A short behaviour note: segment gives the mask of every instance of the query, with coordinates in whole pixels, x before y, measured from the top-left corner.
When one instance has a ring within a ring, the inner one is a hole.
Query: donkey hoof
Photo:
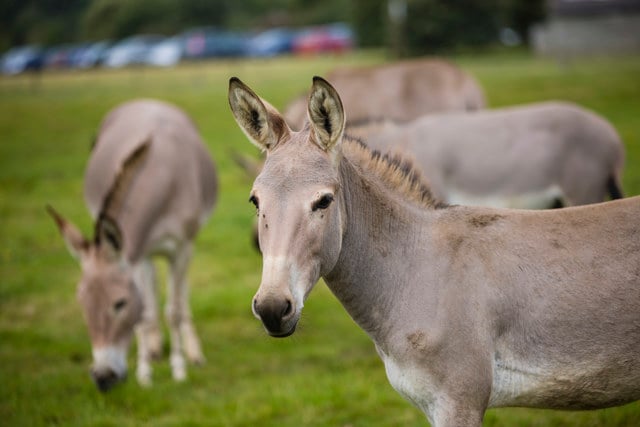
[[[184,381],[186,378],[186,365],[184,359],[181,355],[173,355],[170,359],[170,364],[174,380],[179,381]]]
[[[206,364],[206,359],[203,354],[198,354],[196,355],[189,355],[188,358],[190,363],[197,366],[201,366]]]
[[[143,387],[150,387],[152,384],[152,378],[151,374],[152,372],[149,363],[140,363],[136,372],[136,377],[139,384]]]
[[[139,376],[137,379],[140,386],[144,387],[145,388],[149,388],[153,385],[152,380],[150,376],[146,377]]]
[[[183,382],[187,379],[186,370],[184,369],[177,369],[173,371],[173,379],[178,382]]]

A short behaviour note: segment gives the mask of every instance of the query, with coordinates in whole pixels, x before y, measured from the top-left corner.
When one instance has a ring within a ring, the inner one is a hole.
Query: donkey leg
[[[180,329],[181,335],[185,349],[186,356],[190,362],[197,365],[201,365],[205,363],[206,359],[202,351],[200,341],[192,321],[192,317],[190,307],[188,303],[189,299],[188,287],[184,285],[184,291],[183,300],[185,303],[183,309],[184,317]]]
[[[482,422],[484,414],[484,411],[476,410],[470,408],[451,406],[453,407],[440,408],[434,412],[433,417],[429,417],[429,421],[433,427],[482,427]]]
[[[134,267],[134,279],[141,296],[143,304],[143,311],[140,322],[136,327],[136,332],[138,343],[138,358],[136,375],[139,383],[146,386],[151,385],[151,377],[152,371],[151,364],[152,360],[159,357],[161,353],[162,341],[162,336],[159,323],[156,280],[155,275],[155,271],[152,261],[147,259],[143,261]]]
[[[491,392],[492,380],[491,362],[486,350],[474,351],[473,347],[465,345],[460,345],[451,348],[456,348],[458,354],[451,354],[446,358],[439,357],[422,359],[420,363],[424,366],[426,359],[434,365],[427,371],[415,373],[413,381],[417,386],[417,396],[414,395],[414,402],[425,414],[433,427],[481,427],[486,409],[488,405]]]
[[[171,364],[173,375],[176,380],[182,380],[186,378],[186,372],[183,354],[183,346],[189,360],[196,363],[204,363],[204,357],[201,350],[200,343],[192,324],[188,298],[188,289],[186,275],[193,247],[189,244],[182,247],[171,260],[171,275],[166,310],[166,314],[171,333]]]
[[[183,261],[184,265],[184,271],[182,275],[182,281],[178,288],[180,290],[179,299],[180,308],[182,313],[180,327],[180,332],[186,355],[189,361],[195,364],[203,364],[206,360],[201,349],[201,344],[192,321],[192,317],[189,300],[189,289],[186,277],[187,268],[192,255],[192,247],[190,244],[185,248]]]

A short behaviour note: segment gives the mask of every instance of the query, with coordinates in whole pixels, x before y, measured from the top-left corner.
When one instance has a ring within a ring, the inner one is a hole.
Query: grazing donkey
[[[435,200],[415,169],[398,158],[379,155],[361,143],[343,136],[345,117],[339,95],[325,80],[315,77],[308,105],[309,125],[299,132],[292,132],[280,114],[235,77],[230,80],[229,101],[236,120],[249,139],[267,153],[264,168],[255,181],[250,199],[258,208],[260,246],[263,253],[262,282],[251,306],[271,337],[287,337],[295,331],[306,298],[321,276],[356,322],[368,333],[385,365],[388,378],[396,390],[424,412],[433,426],[480,426],[487,407],[520,406],[563,409],[589,409],[620,405],[640,397],[640,197],[558,210],[530,211],[447,205]]]
[[[170,266],[170,282],[166,308],[171,338],[171,367],[175,380],[185,380],[186,374],[183,347],[189,360],[196,363],[204,362],[199,341],[191,320],[186,275],[194,237],[213,209],[217,192],[217,180],[215,167],[194,124],[186,114],[174,106],[156,100],[136,100],[119,106],[110,112],[104,119],[85,174],[84,196],[95,223],[95,238],[88,241],[77,228],[49,207],[69,250],[80,262],[83,271],[77,294],[83,308],[93,348],[93,363],[91,374],[98,388],[104,392],[126,376],[126,356],[134,328],[138,339],[137,379],[143,385],[151,385],[151,360],[161,354],[161,331],[158,317],[156,279],[151,257],[157,254],[166,257]]]
[[[456,113],[424,116],[409,123],[401,124],[388,121],[376,121],[346,128],[348,135],[362,137],[371,148],[383,151],[395,150],[413,156],[425,175],[435,196],[449,203],[514,208],[541,209],[559,205],[570,206],[601,202],[608,196],[614,199],[623,197],[620,183],[624,161],[624,147],[620,138],[611,124],[594,113],[571,103],[559,102],[544,102],[499,109],[479,111],[472,114]]]
[[[473,77],[449,61],[431,58],[425,58],[361,68],[338,68],[329,73],[328,78],[339,91],[351,121],[382,117],[402,122],[411,120],[426,114],[441,112],[470,111],[484,108],[486,103],[483,90]],[[307,96],[303,95],[295,100],[289,105],[284,114],[288,124],[294,129],[301,129],[306,118]]]

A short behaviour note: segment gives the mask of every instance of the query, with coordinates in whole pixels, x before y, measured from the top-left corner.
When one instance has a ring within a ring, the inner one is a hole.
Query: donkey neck
[[[345,157],[341,163],[341,198],[343,221],[343,236],[340,256],[333,270],[325,276],[326,283],[355,321],[379,344],[385,340],[393,323],[393,312],[412,292],[406,288],[408,282],[404,277],[416,263],[424,264],[425,242],[431,221],[429,212],[436,211],[435,207],[423,206],[412,200],[407,200],[407,196],[390,188],[384,178]]]

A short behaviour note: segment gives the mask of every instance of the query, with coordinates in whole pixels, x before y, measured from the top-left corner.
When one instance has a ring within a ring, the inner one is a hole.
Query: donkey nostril
[[[118,376],[113,370],[109,369],[105,371],[92,370],[91,375],[96,385],[101,392],[107,391],[115,385],[118,381]]]
[[[283,311],[282,316],[283,318],[289,316],[292,312],[292,304],[290,300],[288,298],[286,301],[286,305]]]

